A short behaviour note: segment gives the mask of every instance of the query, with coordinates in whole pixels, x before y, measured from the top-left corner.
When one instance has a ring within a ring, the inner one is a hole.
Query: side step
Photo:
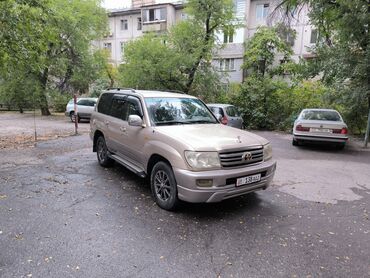
[[[144,178],[146,177],[146,173],[143,170],[132,163],[126,160],[125,160],[118,156],[113,154],[110,154],[109,157],[113,159],[120,164],[136,174],[141,177]]]

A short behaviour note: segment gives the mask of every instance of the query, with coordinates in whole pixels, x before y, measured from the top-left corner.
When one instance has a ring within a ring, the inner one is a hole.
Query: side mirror
[[[142,127],[143,125],[143,121],[140,116],[136,115],[129,115],[128,122],[129,125],[132,126],[138,126]]]

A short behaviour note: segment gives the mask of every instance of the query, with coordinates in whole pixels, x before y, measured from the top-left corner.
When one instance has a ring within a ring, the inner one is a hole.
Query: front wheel
[[[177,194],[177,185],[171,166],[164,162],[160,161],[160,162],[156,163],[151,173],[151,177],[150,181],[151,185],[151,190],[154,198],[158,206],[166,210],[174,210],[177,206],[179,202]]]
[[[114,161],[109,156],[109,152],[106,145],[105,140],[103,136],[100,136],[97,140],[96,144],[97,158],[100,165],[104,167],[108,167],[112,165]]]

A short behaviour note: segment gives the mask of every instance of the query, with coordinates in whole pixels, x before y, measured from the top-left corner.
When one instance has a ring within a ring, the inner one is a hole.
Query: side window
[[[127,112],[128,112],[127,116],[127,120],[129,115],[137,115],[141,117],[143,116],[143,114],[141,104],[139,99],[135,97],[131,96],[129,96],[128,99]]]
[[[87,105],[91,107],[95,107],[93,106],[97,103],[93,100],[88,100],[88,101]]]
[[[107,93],[103,93],[105,94],[102,94],[99,100],[98,106],[97,109],[98,112],[109,115],[110,114],[109,112],[111,104],[111,101],[113,97],[113,94]]]
[[[127,108],[126,110],[127,106],[125,105],[127,97],[126,99],[126,97],[119,96],[119,97],[114,96],[112,100],[112,103],[110,111],[110,115],[113,117],[118,118],[124,120],[126,120]]]
[[[79,100],[77,103],[78,105],[83,106],[88,106],[88,100],[82,99],[83,100]]]
[[[211,107],[211,109],[213,113],[213,114],[217,116],[218,115],[222,115],[220,116],[224,117],[224,113],[222,109],[223,108],[215,107]]]

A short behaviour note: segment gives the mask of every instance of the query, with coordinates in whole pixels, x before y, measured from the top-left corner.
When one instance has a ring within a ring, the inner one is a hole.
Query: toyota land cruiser
[[[142,177],[149,177],[152,194],[157,204],[162,208],[168,210],[173,210],[180,200],[191,202],[215,202],[267,188],[273,179],[276,163],[272,159],[272,151],[270,143],[265,139],[252,133],[220,124],[213,114],[202,101],[195,97],[185,94],[127,89],[113,89],[102,92],[91,118],[91,138],[93,142],[93,151],[97,153],[97,158],[100,165],[107,168],[115,161]]]

